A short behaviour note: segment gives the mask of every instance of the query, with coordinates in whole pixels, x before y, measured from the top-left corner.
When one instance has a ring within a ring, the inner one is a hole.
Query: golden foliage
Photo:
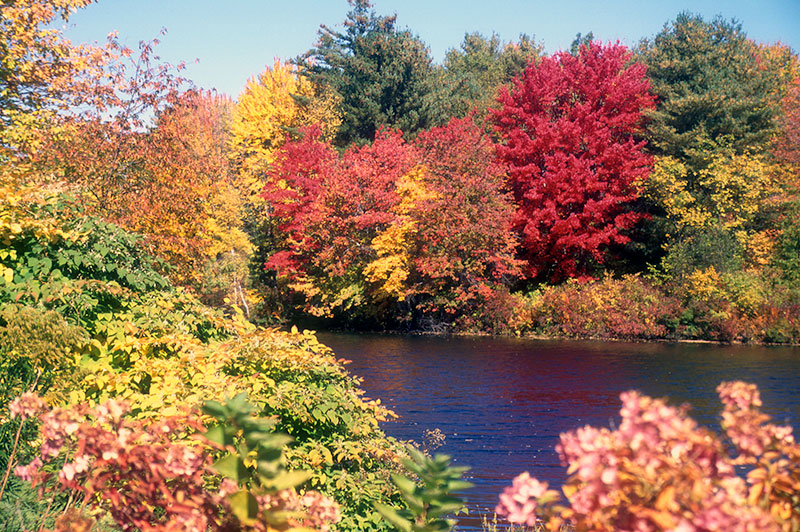
[[[426,169],[422,166],[417,166],[397,181],[396,190],[400,200],[394,210],[397,215],[396,221],[373,239],[371,245],[378,258],[366,266],[364,274],[367,281],[378,285],[377,294],[402,300],[414,291],[407,283],[409,275],[410,256],[417,230],[413,213],[416,206],[422,201],[435,200],[438,194],[425,187],[425,175]]]
[[[22,0],[11,2],[3,2],[0,17],[0,158],[3,162],[1,181],[7,182],[11,179],[20,183],[50,184],[53,180],[52,172],[35,172],[28,158],[43,147],[43,130],[54,136],[59,135],[58,112],[69,107],[83,104],[93,99],[101,89],[93,85],[93,80],[101,78],[105,65],[116,56],[113,48],[87,45],[75,46],[63,36],[57,24],[59,19],[66,22],[73,12],[90,4],[93,0]]]
[[[305,125],[317,124],[321,127],[324,139],[330,139],[341,123],[337,98],[333,93],[320,91],[298,72],[292,65],[276,60],[272,68],[267,68],[262,74],[249,80],[234,109],[231,127],[233,155],[240,165],[239,179],[243,190],[254,196],[260,191],[261,184],[255,177],[265,166],[274,162],[276,150],[281,147],[290,133]]]
[[[378,285],[378,294],[402,300],[411,292],[406,282],[410,274],[409,267],[409,248],[415,232],[415,222],[411,220],[392,224],[383,232],[374,238],[371,245],[379,257],[366,266],[364,274],[367,281]]]
[[[724,149],[714,155],[706,168],[696,173],[691,172],[683,163],[673,157],[667,156],[657,158],[653,172],[645,183],[645,193],[647,197],[665,210],[668,218],[676,224],[679,229],[696,229],[717,225],[730,230],[744,229],[770,197],[780,194],[785,175],[781,168],[769,162],[764,155],[736,154]]]
[[[779,232],[775,229],[765,229],[767,230],[749,232],[745,231],[736,231],[736,238],[742,246],[748,264],[755,267],[762,267],[769,264],[773,256],[776,249]]]
[[[689,274],[686,284],[686,297],[691,300],[706,302],[711,301],[721,293],[722,279],[720,275],[713,266],[710,266],[703,270],[696,270]]]

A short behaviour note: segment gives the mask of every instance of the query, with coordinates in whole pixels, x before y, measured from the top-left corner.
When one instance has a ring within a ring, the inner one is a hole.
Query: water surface
[[[422,442],[424,431],[437,428],[445,434],[445,444],[437,450],[451,455],[458,464],[472,466],[468,477],[477,486],[466,494],[471,515],[461,525],[475,526],[481,514],[491,513],[499,494],[515,475],[525,471],[558,487],[566,477],[554,448],[560,433],[583,425],[606,426],[618,422],[619,393],[634,388],[654,397],[668,397],[673,404],[691,403],[693,418],[718,429],[719,402],[714,388],[722,381],[740,379],[759,385],[766,411],[778,421],[800,427],[800,347],[726,346],[703,344],[650,344],[530,340],[502,338],[319,334],[320,340],[334,349],[338,356],[351,360],[349,371],[363,378],[363,386],[369,398],[379,398],[401,417],[398,421],[382,424],[388,435]]]

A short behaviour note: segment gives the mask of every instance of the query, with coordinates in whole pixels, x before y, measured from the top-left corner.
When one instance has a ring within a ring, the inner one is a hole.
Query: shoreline
[[[474,337],[479,338],[493,337],[500,338],[513,338],[525,340],[558,341],[582,341],[642,343],[660,343],[664,344],[671,343],[721,345],[729,345],[775,347],[800,347],[800,342],[790,342],[780,343],[776,342],[742,341],[738,340],[730,341],[690,338],[627,338],[605,337],[577,337],[536,334],[500,334],[485,332],[453,331],[443,332],[419,330],[413,331],[385,330],[363,330],[340,328],[331,328],[327,329],[314,329],[315,332],[322,332],[338,334],[380,334],[394,336]]]

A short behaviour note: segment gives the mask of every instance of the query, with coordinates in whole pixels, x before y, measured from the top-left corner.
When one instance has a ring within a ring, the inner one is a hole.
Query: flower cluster
[[[36,394],[29,392],[25,392],[10,402],[8,406],[10,418],[19,417],[24,421],[29,418],[37,417],[42,412],[46,410],[46,403]]]
[[[286,523],[291,527],[313,528],[322,532],[329,532],[331,525],[339,522],[341,518],[339,505],[331,499],[316,491],[307,491],[301,496],[293,489],[287,489],[271,494],[259,495],[255,497],[260,509],[267,512],[273,512],[277,511],[286,512],[291,515]]]
[[[507,487],[500,496],[500,501],[495,510],[496,514],[506,516],[509,522],[516,524],[524,524],[531,527],[535,526],[539,520],[536,515],[536,511],[540,499],[547,491],[548,484],[531,477],[527,471],[514,478],[512,487]]]
[[[800,446],[795,442],[791,426],[775,426],[770,421],[770,417],[759,410],[762,404],[759,391],[754,385],[741,382],[723,382],[717,389],[724,406],[722,414],[722,427],[738,452],[737,463],[746,464],[750,467],[747,477],[749,485],[748,502],[768,510],[784,531],[793,532],[800,530],[800,451]]]
[[[675,407],[633,391],[622,393],[621,421],[617,430],[586,427],[563,434],[557,449],[570,475],[563,489],[571,507],[557,507],[543,485],[524,472],[502,495],[496,511],[513,523],[532,525],[543,523],[552,531],[569,519],[577,530],[628,532],[709,532],[722,530],[737,532],[797,532],[800,528],[800,507],[796,495],[800,489],[800,448],[795,444],[790,428],[771,425],[768,417],[757,409],[761,404],[757,387],[735,381],[721,384],[718,391],[724,404],[723,425],[738,454],[735,458],[716,434],[699,426],[688,416],[686,407]],[[755,464],[745,479],[738,476],[735,466],[742,463]]]
[[[755,385],[739,382],[723,382],[717,390],[724,405],[724,409],[722,413],[722,426],[739,452],[740,456],[755,457],[762,455],[766,450],[774,450],[793,445],[794,439],[791,427],[786,426],[780,427],[769,423],[769,416],[760,412],[759,408],[762,404],[759,391]]]
[[[94,408],[81,405],[70,408],[56,408],[40,414],[42,442],[39,455],[28,465],[18,467],[15,472],[18,476],[35,484],[44,482],[53,476],[43,466],[59,455],[68,457],[55,476],[60,489],[77,491],[90,504],[108,512],[123,530],[161,531],[168,522],[175,530],[204,532],[210,526],[219,523],[219,507],[223,498],[205,490],[205,477],[211,473],[209,456],[201,448],[184,438],[186,432],[198,429],[200,425],[190,416],[168,417],[156,422],[125,418],[128,408],[123,402],[109,401]],[[26,398],[26,412],[32,412],[30,405],[39,405],[34,399]]]

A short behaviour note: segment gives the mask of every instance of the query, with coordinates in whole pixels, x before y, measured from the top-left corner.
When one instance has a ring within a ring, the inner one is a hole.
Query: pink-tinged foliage
[[[568,522],[578,531],[617,532],[652,532],[663,531],[702,532],[729,531],[744,532],[797,531],[800,527],[800,507],[796,495],[800,486],[800,449],[794,441],[791,428],[772,425],[768,417],[757,409],[761,404],[757,387],[741,382],[722,383],[717,389],[724,404],[723,426],[735,452],[733,456],[721,439],[710,431],[697,425],[687,414],[687,407],[673,408],[663,401],[632,392],[622,393],[621,421],[617,430],[587,427],[563,434],[557,449],[570,475],[563,489],[569,504],[568,508],[555,503],[554,498],[541,492],[541,485],[524,473],[502,496],[497,511],[515,523],[545,523],[551,531]],[[735,465],[751,464],[746,480],[738,476]]]
[[[425,188],[434,194],[417,204],[411,214],[417,224],[414,264],[419,293],[443,296],[455,301],[458,309],[469,309],[486,301],[498,286],[518,278],[521,264],[514,258],[516,243],[510,230],[513,213],[513,206],[510,196],[504,192],[505,168],[496,163],[491,143],[470,118],[451,120],[447,125],[420,133],[414,144],[420,155]],[[434,298],[432,305],[439,308],[442,304]]]
[[[321,140],[319,128],[306,128],[300,139],[287,142],[270,169],[262,195],[269,203],[281,233],[278,252],[273,254],[265,266],[291,278],[310,277],[314,278],[343,277],[354,270],[359,271],[371,256],[370,242],[393,219],[392,208],[397,202],[395,182],[413,166],[415,158],[412,147],[405,143],[398,131],[380,130],[373,144],[361,147],[351,147],[340,158],[331,145]]]
[[[577,56],[562,52],[529,65],[512,89],[502,89],[498,98],[503,108],[493,112],[494,126],[503,139],[496,149],[499,159],[508,164],[510,185],[517,205],[515,224],[531,276],[548,275],[553,281],[588,274],[592,264],[604,263],[609,245],[625,243],[629,239],[622,233],[641,219],[642,215],[625,207],[639,196],[638,182],[647,177],[652,165],[651,157],[643,152],[644,141],[638,140],[643,111],[654,106],[643,64],[630,63],[631,53],[622,45],[593,43],[581,47]]]
[[[289,519],[287,524],[292,527],[301,527],[322,532],[329,532],[331,524],[339,522],[341,518],[339,505],[331,499],[315,491],[309,491],[300,496],[294,489],[286,489],[276,493],[255,496],[260,508],[270,510],[296,513]],[[268,532],[276,529],[271,528]]]
[[[52,409],[41,414],[41,453],[30,464],[16,468],[16,475],[35,484],[44,484],[54,475],[42,466],[66,451],[67,459],[54,474],[58,489],[79,492],[86,501],[105,509],[123,530],[160,531],[170,530],[205,531],[208,527],[219,523],[220,506],[225,500],[218,494],[205,490],[205,477],[211,474],[211,457],[203,452],[202,448],[179,437],[202,427],[197,422],[187,416],[171,417],[151,422],[127,419],[127,405],[116,401],[109,401],[92,409],[84,406]]]
[[[111,400],[92,408],[85,405],[51,409],[35,394],[27,393],[11,402],[11,415],[24,417],[38,416],[40,423],[40,453],[29,464],[16,467],[15,474],[22,479],[43,487],[55,483],[55,490],[79,494],[94,513],[107,512],[122,530],[139,530],[143,532],[206,532],[210,530],[235,530],[259,532],[276,529],[259,520],[242,524],[234,515],[229,496],[239,491],[240,486],[228,477],[215,488],[212,479],[217,475],[212,465],[215,445],[196,435],[205,431],[197,415],[189,411],[177,416],[168,416],[156,421],[130,418],[128,406],[123,402]],[[315,491],[307,491],[301,495],[292,488],[257,496],[258,514],[288,515],[287,526],[312,528],[325,532],[340,519],[338,503]],[[77,529],[79,523],[89,529],[94,520],[74,511],[65,514],[58,520],[56,530],[62,532]]]
[[[46,404],[37,394],[30,392],[25,392],[10,402],[8,406],[10,418],[19,417],[23,421],[29,418],[36,417],[46,409]]]

